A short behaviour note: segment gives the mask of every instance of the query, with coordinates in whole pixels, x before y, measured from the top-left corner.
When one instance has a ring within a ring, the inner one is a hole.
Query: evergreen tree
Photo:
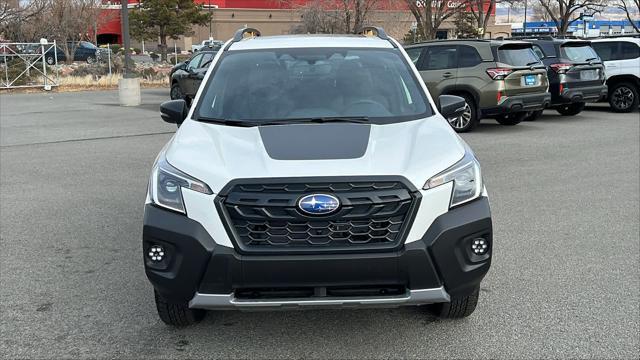
[[[160,39],[160,45],[161,61],[167,61],[167,38],[177,39],[180,36],[193,34],[192,25],[204,25],[209,22],[210,16],[208,13],[201,11],[202,7],[195,4],[193,0],[146,0],[136,9],[132,9],[130,16],[130,28],[132,36],[139,39],[145,39],[149,40]]]

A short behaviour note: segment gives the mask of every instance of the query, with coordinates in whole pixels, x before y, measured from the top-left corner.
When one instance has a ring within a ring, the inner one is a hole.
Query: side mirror
[[[450,95],[440,95],[438,101],[438,109],[441,114],[445,119],[449,119],[459,117],[463,115],[465,108],[466,102],[464,98],[458,96]]]
[[[187,116],[188,114],[188,109],[185,100],[173,100],[164,102],[160,106],[161,118],[168,123],[174,123],[179,127]]]

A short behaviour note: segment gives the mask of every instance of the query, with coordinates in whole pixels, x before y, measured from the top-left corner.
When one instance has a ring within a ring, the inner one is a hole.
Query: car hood
[[[463,142],[439,114],[426,119],[385,125],[340,123],[273,125],[260,127],[236,127],[186,120],[166,148],[166,157],[169,163],[180,170],[208,184],[214,192],[219,192],[230,180],[245,178],[357,176],[382,176],[387,175],[404,176],[417,188],[421,188],[427,179],[453,165],[463,157],[465,150]]]

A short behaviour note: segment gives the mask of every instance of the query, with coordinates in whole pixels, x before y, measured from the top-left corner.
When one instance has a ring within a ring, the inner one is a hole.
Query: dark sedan
[[[172,70],[171,75],[171,87],[170,96],[172,100],[181,99],[185,99],[189,105],[195,96],[200,85],[208,68],[216,54],[218,50],[201,50],[195,54],[188,60],[181,64],[177,64]]]
[[[93,44],[85,41],[81,41],[76,44],[73,61],[85,61],[90,64],[96,62],[100,56],[100,52],[104,49],[100,49]],[[48,64],[52,65],[56,63],[56,56],[57,58],[57,62],[60,63],[66,61],[66,57],[64,51],[59,46],[55,50],[52,48],[48,50],[45,54],[45,59]],[[69,48],[73,45],[69,44]]]

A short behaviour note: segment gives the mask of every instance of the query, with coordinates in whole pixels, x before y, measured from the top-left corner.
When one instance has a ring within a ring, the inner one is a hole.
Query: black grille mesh
[[[358,182],[267,184],[236,184],[219,200],[232,234],[240,247],[245,251],[330,250],[356,250],[364,247],[383,248],[396,247],[402,240],[416,197],[401,181],[386,181],[382,182]],[[296,208],[300,197],[315,193],[324,193],[336,196],[341,201],[341,206],[337,212],[324,216],[305,216]]]

